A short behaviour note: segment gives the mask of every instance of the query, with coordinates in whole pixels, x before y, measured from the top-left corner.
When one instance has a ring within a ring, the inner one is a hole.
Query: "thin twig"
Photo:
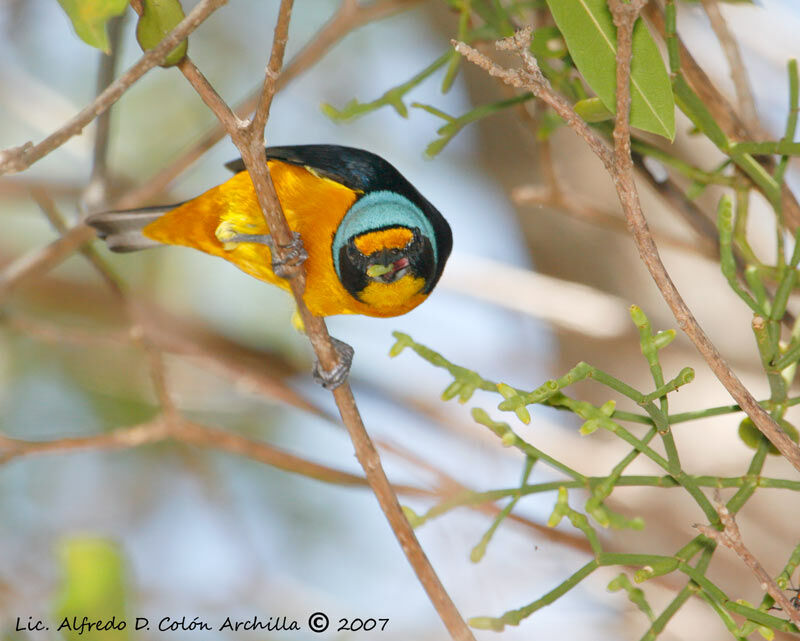
[[[14,288],[37,277],[55,267],[72,254],[80,247],[95,237],[95,230],[85,225],[76,225],[58,239],[45,246],[23,255],[5,267],[0,275],[0,305]]]
[[[719,490],[715,492],[715,506],[725,529],[720,531],[710,526],[702,524],[695,524],[694,527],[706,536],[724,545],[734,551],[739,557],[751,570],[758,580],[762,590],[766,591],[780,606],[794,624],[800,628],[800,611],[797,610],[765,569],[743,542],[740,531],[734,517],[720,499]]]
[[[524,185],[513,188],[511,195],[512,199],[516,204],[530,204],[557,209],[577,220],[616,232],[627,233],[626,221],[618,215],[598,208],[592,204],[565,191],[558,186],[554,191],[551,187],[546,187],[534,185]],[[680,239],[675,236],[662,234],[658,237],[661,244],[683,251],[701,255],[707,258],[716,259],[718,255],[710,245],[691,242]],[[548,165],[544,164],[543,169]]]
[[[630,125],[629,120],[630,98],[630,63],[632,55],[632,34],[634,25],[646,0],[632,0],[629,4],[618,0],[610,0],[609,4],[617,29],[617,112],[614,130],[615,162],[614,182],[624,211],[642,259],[674,315],[679,326],[690,338],[719,379],[760,430],[796,468],[800,471],[800,448],[780,428],[771,416],[761,407],[724,360],[717,349],[700,326],[673,283],[661,260],[644,216],[633,177],[633,167],[630,149]]]
[[[735,110],[722,94],[718,91],[705,72],[697,63],[679,37],[675,36],[678,41],[681,69],[682,73],[692,89],[700,98],[728,138],[738,141],[757,140],[769,140],[769,134],[762,129],[758,122],[754,127],[750,127],[739,118]],[[784,182],[781,189],[781,198],[785,224],[794,233],[800,226],[800,205],[788,185]],[[664,37],[665,31],[663,9],[655,2],[649,2],[644,8],[643,13]],[[772,158],[756,158],[760,163],[771,171],[775,168]]]
[[[349,385],[345,383],[332,391],[343,421],[348,430],[358,459],[375,494],[404,552],[453,639],[468,641],[474,638],[429,562],[402,510],[382,467],[379,456],[364,426]],[[242,122],[225,104],[197,68],[187,58],[178,66],[206,103],[214,112],[241,153],[243,161],[253,183],[258,201],[276,247],[273,257],[281,261],[293,240],[293,236],[282,210],[264,158],[264,127]],[[339,364],[339,356],[330,339],[324,319],[311,314],[303,300],[306,278],[305,269],[301,263],[288,268],[286,278],[296,302],[298,311],[322,371],[332,372]],[[282,64],[293,0],[281,0],[267,75],[258,102],[258,113],[266,114],[277,86],[271,70],[278,74]]]
[[[111,268],[92,246],[84,245],[78,248],[103,279],[115,297],[123,303],[131,323],[129,337],[141,346],[147,354],[153,385],[165,416],[169,422],[173,421],[178,415],[167,386],[162,353],[151,341],[140,320],[140,308],[127,295],[119,279]],[[52,200],[45,192],[32,192],[32,196],[58,232],[64,235],[68,230],[65,221]]]
[[[69,229],[64,217],[47,191],[38,188],[31,190],[31,197],[39,206],[57,232],[63,236],[68,233]],[[114,295],[122,299],[123,295],[122,284],[116,276],[108,267],[93,246],[86,244],[77,248],[95,268]]]
[[[384,0],[362,5],[354,0],[343,0],[337,12],[309,41],[307,45],[289,62],[277,79],[277,91],[281,89],[321,59],[328,50],[349,33],[367,23],[383,19],[407,9],[422,0]],[[137,207],[150,201],[167,189],[168,185],[187,169],[227,134],[225,127],[217,122],[196,144],[150,178],[129,191],[116,202],[114,207],[121,209]],[[260,93],[259,89],[254,91],[235,107],[234,111],[238,117],[244,119],[255,109]]]
[[[748,127],[755,129],[760,125],[751,88],[739,47],[722,14],[717,0],[702,0],[702,4],[723,51],[727,59],[731,78],[736,92],[737,100],[743,120]]]
[[[92,164],[92,169],[89,181],[83,196],[83,205],[87,212],[97,211],[105,204],[108,194],[108,174],[107,160],[110,135],[111,109],[109,108],[97,117],[95,125],[95,135]],[[113,82],[118,61],[122,30],[126,14],[110,19],[107,29],[110,46],[110,55],[100,52],[97,78],[96,93],[98,97]]]
[[[277,90],[277,81],[280,76],[288,38],[288,33],[292,4],[287,2],[288,10],[280,10],[274,34],[271,53],[264,77],[264,81],[260,93],[254,115],[250,123],[251,130],[261,133],[256,135],[263,142],[263,134],[269,114],[273,98]]]
[[[299,457],[267,443],[250,439],[230,431],[206,426],[182,419],[172,426],[162,416],[151,421],[130,427],[116,429],[106,433],[82,437],[64,438],[47,441],[36,441],[15,439],[0,434],[0,463],[6,463],[17,458],[52,453],[101,450],[108,451],[133,448],[165,441],[170,439],[180,442],[214,449],[249,458],[282,470],[324,482],[339,485],[364,487],[368,485],[365,478]],[[435,492],[410,485],[397,485],[396,491],[413,496],[438,496]]]
[[[692,341],[717,377],[758,428],[796,468],[800,471],[800,449],[757,402],[728,365],[698,323],[682,298],[663,265],[643,214],[633,176],[633,165],[630,153],[630,127],[628,121],[630,98],[629,84],[632,29],[644,0],[633,0],[630,4],[612,0],[609,5],[618,24],[617,69],[617,115],[614,133],[615,149],[610,151],[599,136],[581,119],[568,102],[554,91],[542,73],[528,48],[530,29],[521,31],[511,38],[498,42],[498,48],[516,50],[523,61],[524,69],[504,69],[476,50],[463,42],[453,42],[457,51],[492,75],[500,78],[509,85],[531,91],[550,106],[582,137],[603,163],[612,178],[630,229],[642,259],[674,315],[679,326]]]
[[[80,134],[85,127],[118,100],[126,90],[149,70],[162,63],[170,52],[191,33],[212,13],[227,2],[227,0],[203,0],[154,48],[147,51],[136,63],[105,90],[91,103],[55,132],[36,145],[29,142],[21,146],[0,152],[0,174],[22,171],[76,135]]]

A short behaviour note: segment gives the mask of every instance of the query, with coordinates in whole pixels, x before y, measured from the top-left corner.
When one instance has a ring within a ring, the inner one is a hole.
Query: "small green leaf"
[[[468,621],[469,626],[476,629],[489,630],[497,632],[503,631],[505,625],[501,619],[490,617],[482,616],[480,617],[471,617]]]
[[[87,614],[91,620],[126,621],[126,571],[124,559],[118,546],[105,538],[78,537],[64,541],[60,549],[62,577],[61,586],[54,614],[60,624],[66,617],[71,621],[74,616],[79,621]],[[129,630],[99,629],[86,631],[68,627],[61,631],[67,641],[125,641],[130,638]]]
[[[672,558],[665,558],[643,567],[634,573],[634,582],[641,583],[655,577],[662,576],[676,570],[679,566],[679,560]]]
[[[766,437],[760,432],[751,419],[748,417],[741,421],[738,431],[739,438],[751,449],[757,449],[762,440],[767,441]],[[783,430],[794,442],[798,442],[798,431],[794,426],[785,420],[779,419],[778,421],[780,426]],[[768,452],[773,455],[778,455],[780,451],[769,441],[768,448]]]
[[[629,600],[641,610],[651,621],[655,621],[655,616],[645,597],[644,591],[632,585],[626,574],[622,573],[610,582],[607,587],[608,590],[614,592],[624,589],[627,593]]]
[[[179,0],[143,0],[144,10],[138,22],[136,32],[137,39],[142,49],[146,51],[157,46],[165,36],[177,26],[185,16]],[[166,67],[172,66],[180,62],[186,55],[188,47],[188,40],[184,40],[176,48],[171,51],[161,66]]]
[[[86,43],[105,52],[110,54],[110,46],[106,29],[106,23],[113,17],[122,14],[128,4],[128,0],[58,0],[63,9],[69,17],[78,36]]]
[[[578,432],[582,435],[589,435],[593,433],[602,426],[599,420],[595,418],[587,420],[583,423]]]
[[[574,105],[576,113],[587,122],[592,123],[605,121],[613,119],[614,115],[603,103],[601,99],[597,97],[592,97],[577,101]]]
[[[401,505],[401,508],[405,516],[412,528],[416,528],[420,524],[421,520],[419,515],[411,508],[405,505]]]
[[[660,331],[654,336],[652,342],[653,346],[656,350],[660,350],[666,347],[673,341],[676,336],[676,332],[673,328],[668,330]]]
[[[586,81],[609,111],[616,113],[616,30],[605,0],[546,0],[555,21],[565,40],[572,59]],[[643,21],[639,20],[634,28],[631,82],[631,125],[672,140],[675,134],[674,101],[670,80],[659,50]]]

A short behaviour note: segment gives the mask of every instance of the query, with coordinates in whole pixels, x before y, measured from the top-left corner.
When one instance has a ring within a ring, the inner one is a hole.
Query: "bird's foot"
[[[332,390],[343,384],[346,380],[349,374],[354,354],[353,348],[348,344],[335,338],[331,337],[331,341],[339,357],[337,365],[331,371],[323,371],[318,360],[316,360],[312,371],[312,375],[315,381],[321,385],[326,389]]]
[[[272,262],[272,269],[277,277],[285,278],[290,275],[292,268],[302,265],[308,259],[308,254],[303,245],[301,236],[298,232],[292,231],[292,239],[287,245],[281,245],[275,244],[273,240],[270,246],[273,255]],[[283,253],[281,258],[276,257],[275,253]],[[288,251],[282,252],[275,252],[276,249]]]
[[[263,244],[270,248],[272,255],[272,269],[274,274],[283,279],[290,275],[291,269],[302,264],[309,256],[304,248],[300,234],[293,230],[291,240],[288,244],[282,245],[276,243],[271,234],[236,234],[225,238],[226,243],[239,243],[243,242]],[[282,257],[278,258],[277,253],[283,253]],[[283,252],[278,250],[288,250]]]

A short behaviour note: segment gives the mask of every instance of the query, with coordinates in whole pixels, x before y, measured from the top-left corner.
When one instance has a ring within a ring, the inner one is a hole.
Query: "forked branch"
[[[541,71],[536,60],[530,52],[531,29],[527,28],[518,32],[513,37],[497,42],[497,48],[515,51],[522,61],[522,68],[510,69],[501,67],[479,51],[462,42],[453,41],[456,50],[470,61],[511,86],[530,91],[547,104],[581,137],[601,160],[612,179],[628,224],[641,258],[670,308],[679,326],[687,335],[720,381],[758,428],[800,472],[800,448],[783,432],[772,418],[757,402],[731,369],[699,324],[681,296],[662,262],[643,213],[634,179],[630,147],[630,127],[629,120],[630,90],[629,85],[633,27],[644,4],[644,0],[634,0],[628,3],[617,0],[610,0],[609,4],[617,29],[617,113],[614,131],[614,151],[610,150],[600,136],[580,117],[563,97],[555,92]]]
[[[264,127],[283,61],[293,0],[282,0],[266,75],[253,120],[241,121],[187,57],[178,67],[218,118],[239,150],[252,180],[258,200],[276,247],[290,246],[292,234],[282,210],[264,158]],[[468,641],[474,638],[429,562],[400,506],[392,487],[384,472],[377,452],[364,426],[349,385],[345,382],[332,391],[341,416],[353,443],[357,457],[374,492],[404,552],[451,636],[459,641]],[[322,370],[332,372],[338,364],[339,356],[330,338],[323,318],[312,315],[303,301],[306,279],[305,269],[301,263],[290,268],[287,278],[305,328]],[[277,249],[275,257],[280,260],[282,249]]]

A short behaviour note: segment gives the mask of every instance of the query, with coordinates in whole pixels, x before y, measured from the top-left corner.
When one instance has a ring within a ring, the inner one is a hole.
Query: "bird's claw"
[[[272,254],[272,269],[276,276],[281,278],[285,278],[290,275],[291,269],[304,263],[308,259],[308,254],[303,245],[301,236],[298,232],[292,231],[292,239],[287,245],[278,245],[272,240],[270,247]],[[275,254],[282,253],[282,257],[278,258]],[[276,249],[288,251],[282,252],[276,252]]]
[[[354,352],[353,348],[348,344],[335,338],[331,337],[331,341],[339,357],[337,365],[331,371],[323,371],[318,360],[316,360],[312,371],[312,376],[316,382],[323,386],[325,389],[332,390],[343,384],[346,380],[349,374],[353,358]]]

